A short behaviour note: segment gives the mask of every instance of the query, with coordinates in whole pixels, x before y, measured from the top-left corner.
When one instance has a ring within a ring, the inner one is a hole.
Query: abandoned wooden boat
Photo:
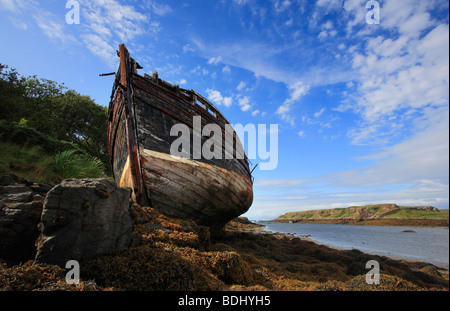
[[[198,224],[210,226],[212,231],[219,229],[230,220],[246,212],[252,204],[253,198],[252,186],[253,182],[248,160],[243,151],[241,143],[233,130],[231,134],[225,130],[231,125],[218,109],[206,99],[193,90],[187,90],[159,79],[157,73],[142,76],[137,73],[137,69],[143,69],[131,56],[123,43],[119,48],[120,65],[116,74],[109,107],[108,130],[108,150],[111,161],[114,177],[119,186],[131,188],[133,200],[144,206],[150,206],[169,216],[195,220]],[[201,147],[211,137],[202,135],[202,131],[195,130],[195,123],[200,124],[201,128],[208,124],[213,124],[220,127],[222,135],[217,139],[232,138],[232,151],[223,144],[213,145],[221,147],[220,157],[206,157],[202,154],[198,158],[198,150],[189,147],[185,156],[171,154],[171,147],[179,137],[171,135],[171,129],[177,124],[186,125],[189,130],[189,142],[201,141]]]

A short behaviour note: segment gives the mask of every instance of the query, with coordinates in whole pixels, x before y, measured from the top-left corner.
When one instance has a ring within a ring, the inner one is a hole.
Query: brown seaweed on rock
[[[244,221],[236,222],[232,221],[226,226],[222,236],[211,238],[207,227],[197,225],[194,221],[170,218],[150,208],[135,205],[132,210],[135,219],[134,234],[139,237],[140,243],[136,243],[134,247],[119,249],[80,262],[81,283],[75,286],[65,284],[63,269],[49,265],[36,266],[29,263],[14,266],[0,265],[0,290],[115,290],[178,291],[216,290],[263,291],[350,291],[361,290],[365,291],[434,290],[449,290],[448,274],[444,274],[436,267],[427,263],[399,261],[385,257],[366,254],[356,250],[338,250],[296,237],[285,235],[261,232],[261,227]],[[367,271],[365,265],[368,260],[377,260],[380,265],[380,284],[368,285],[365,278]]]

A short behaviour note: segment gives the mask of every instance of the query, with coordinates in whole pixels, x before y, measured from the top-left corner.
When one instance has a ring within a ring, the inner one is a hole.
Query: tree
[[[61,96],[57,96],[50,99],[53,109],[52,113],[53,129],[58,139],[73,142],[77,144],[92,155],[100,159],[105,163],[108,163],[107,144],[107,125],[108,109],[95,103],[89,96],[83,96],[72,90],[69,90]]]
[[[24,97],[25,89],[23,85],[24,78],[21,78],[15,69],[8,70],[9,67],[0,63],[0,119],[12,120],[19,121],[21,117],[20,116],[24,109],[25,103]]]
[[[90,154],[98,158],[109,167],[109,163],[106,144],[107,140],[107,123],[108,109],[95,103],[89,96],[80,95],[75,90],[69,90],[62,84],[35,76],[25,78],[20,76],[14,69],[8,70],[9,66],[0,64],[0,119],[17,122],[25,122],[27,126],[34,128],[38,131],[64,141],[75,143]]]

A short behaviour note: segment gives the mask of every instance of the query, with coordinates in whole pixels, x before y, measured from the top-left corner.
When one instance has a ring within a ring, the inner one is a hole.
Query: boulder
[[[130,195],[130,189],[118,187],[115,182],[105,178],[98,179],[68,179],[63,181],[48,192],[44,202],[40,226],[40,236],[37,244],[38,248],[34,263],[56,264],[64,268],[67,261],[72,260],[81,260],[115,249],[129,246],[133,241],[132,233],[134,221],[129,209]]]
[[[6,259],[13,262],[27,261],[34,258],[36,251],[35,242],[39,235],[38,226],[42,210],[42,201],[34,201],[32,202],[21,202],[6,204],[0,202],[0,258]]]
[[[0,258],[5,259],[14,263],[23,262],[34,258],[36,251],[35,242],[39,235],[38,226],[42,210],[43,202],[45,193],[41,191],[36,191],[32,188],[23,184],[13,184],[5,186],[0,186]]]

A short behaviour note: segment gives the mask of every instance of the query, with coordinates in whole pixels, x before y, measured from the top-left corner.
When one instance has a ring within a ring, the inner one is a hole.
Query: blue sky
[[[365,17],[374,7],[367,9],[365,0],[283,0],[159,1],[79,0],[80,24],[66,24],[66,1],[0,0],[0,62],[15,68],[23,75],[35,75],[62,83],[82,94],[91,96],[99,104],[107,106],[112,86],[112,77],[99,77],[98,73],[115,72],[118,60],[116,53],[119,43],[125,43],[135,59],[143,66],[142,74],[157,70],[161,78],[185,88],[198,91],[217,105],[232,124],[278,124],[278,166],[273,170],[255,170],[254,203],[246,215],[252,219],[270,219],[289,211],[339,207],[390,202],[402,205],[430,205],[449,208],[449,1],[379,0],[379,24],[368,24]],[[265,162],[257,157],[252,163]]]

